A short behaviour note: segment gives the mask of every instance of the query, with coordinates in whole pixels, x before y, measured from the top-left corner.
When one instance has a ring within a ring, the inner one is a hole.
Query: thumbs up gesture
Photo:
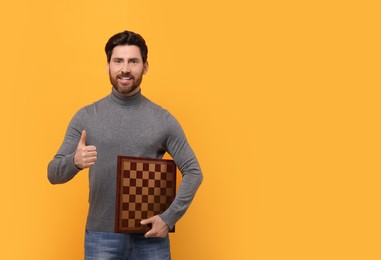
[[[94,165],[96,160],[97,160],[97,154],[96,147],[94,146],[86,146],[86,137],[87,135],[85,130],[83,130],[81,136],[80,140],[77,147],[74,157],[74,163],[77,168],[83,169],[88,168]]]

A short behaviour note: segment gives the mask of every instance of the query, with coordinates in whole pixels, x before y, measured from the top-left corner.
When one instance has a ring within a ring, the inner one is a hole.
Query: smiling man
[[[135,94],[140,91],[140,85],[142,81],[143,75],[147,72],[148,68],[148,62],[143,60],[141,56],[139,47],[132,45],[121,45],[115,47],[112,54],[111,59],[108,63],[109,75],[111,83],[116,90],[123,96],[130,96]]]
[[[170,259],[170,248],[168,232],[183,215],[190,205],[203,178],[199,164],[178,121],[166,110],[152,102],[141,93],[141,85],[143,76],[148,70],[148,64],[147,57],[148,51],[145,41],[140,35],[130,31],[124,31],[111,37],[105,47],[110,80],[112,87],[111,93],[102,99],[79,110],[72,119],[69,125],[63,142],[57,153],[48,166],[48,178],[52,184],[64,183],[70,180],[83,169],[89,168],[89,182],[90,186],[89,207],[85,236],[85,259],[98,259],[161,260]],[[124,234],[114,233],[115,217],[117,155],[124,155],[149,158],[162,158],[166,151],[171,155],[183,176],[175,199],[169,208],[161,214],[141,221],[143,225],[151,225],[151,229],[145,234]]]

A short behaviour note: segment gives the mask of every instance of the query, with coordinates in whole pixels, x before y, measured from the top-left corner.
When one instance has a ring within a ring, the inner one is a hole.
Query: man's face
[[[109,75],[110,81],[112,85],[121,95],[125,96],[129,96],[133,95],[139,91],[143,76],[148,70],[148,63],[143,63],[141,53],[139,47],[134,45],[119,45],[114,48],[108,65]]]

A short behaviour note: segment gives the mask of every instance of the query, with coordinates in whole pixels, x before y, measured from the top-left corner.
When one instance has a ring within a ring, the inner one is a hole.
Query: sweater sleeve
[[[67,182],[73,178],[73,177],[81,170],[74,165],[74,156],[81,134],[83,128],[82,124],[83,110],[79,110],[72,119],[67,129],[64,140],[56,155],[54,157],[48,164],[48,180],[53,184],[59,184]]]
[[[165,223],[172,229],[176,222],[184,215],[191,203],[203,179],[203,177],[200,166],[196,157],[186,138],[186,137],[179,123],[174,117],[170,116],[168,121],[169,123],[169,134],[166,145],[167,150],[174,160],[182,175],[182,179],[179,186],[175,199],[169,208],[164,212],[160,216]]]

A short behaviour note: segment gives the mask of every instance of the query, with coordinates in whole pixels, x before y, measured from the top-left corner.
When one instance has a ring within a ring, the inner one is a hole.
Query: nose
[[[126,73],[132,72],[131,71],[131,70],[128,63],[124,63],[121,69],[121,72]]]

